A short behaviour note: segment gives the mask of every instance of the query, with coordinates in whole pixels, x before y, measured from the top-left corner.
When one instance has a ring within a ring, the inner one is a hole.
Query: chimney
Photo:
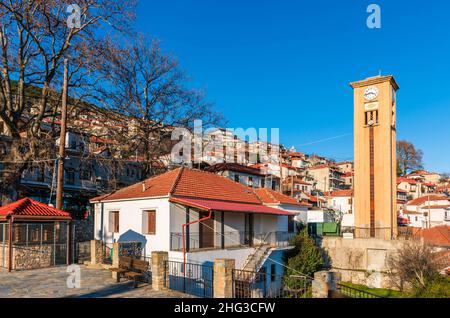
[[[142,192],[145,192],[146,188],[145,181],[142,181]]]

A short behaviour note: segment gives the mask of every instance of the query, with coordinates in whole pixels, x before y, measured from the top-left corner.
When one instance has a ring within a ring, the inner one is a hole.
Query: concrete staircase
[[[259,270],[263,262],[263,260],[267,259],[271,249],[270,245],[261,245],[257,247],[253,253],[249,255],[247,259],[244,263],[242,270],[249,271],[255,271],[255,272]]]

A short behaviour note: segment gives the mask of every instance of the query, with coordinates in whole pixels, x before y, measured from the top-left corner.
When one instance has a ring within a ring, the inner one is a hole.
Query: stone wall
[[[21,270],[43,268],[49,267],[53,266],[53,245],[37,245],[33,246],[13,246],[13,270]]]
[[[388,273],[387,261],[390,256],[395,253],[398,248],[400,248],[403,242],[399,240],[365,239],[346,239],[339,237],[324,237],[321,243],[323,249],[329,259],[329,265],[332,270],[340,273],[342,281],[365,285],[376,288],[396,288],[392,283],[392,278]]]
[[[87,219],[81,220],[74,220],[72,223],[74,231],[75,239],[75,241],[79,242],[83,242],[93,240],[94,238],[94,223],[93,212]]]

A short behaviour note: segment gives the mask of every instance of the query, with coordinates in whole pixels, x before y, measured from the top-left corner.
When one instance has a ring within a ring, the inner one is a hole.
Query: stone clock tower
[[[396,92],[399,88],[393,76],[377,76],[349,84],[354,90],[354,184],[355,238],[366,238],[392,239],[397,236],[397,228],[396,175],[397,171],[396,156]]]

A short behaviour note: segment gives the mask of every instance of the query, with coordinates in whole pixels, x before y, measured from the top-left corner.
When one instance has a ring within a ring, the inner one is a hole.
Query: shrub
[[[322,267],[323,261],[320,250],[314,243],[314,242],[308,235],[306,227],[296,236],[291,240],[291,244],[295,248],[286,252],[286,259],[288,268],[287,271],[287,276],[296,275],[302,275],[300,274],[311,276]]]

